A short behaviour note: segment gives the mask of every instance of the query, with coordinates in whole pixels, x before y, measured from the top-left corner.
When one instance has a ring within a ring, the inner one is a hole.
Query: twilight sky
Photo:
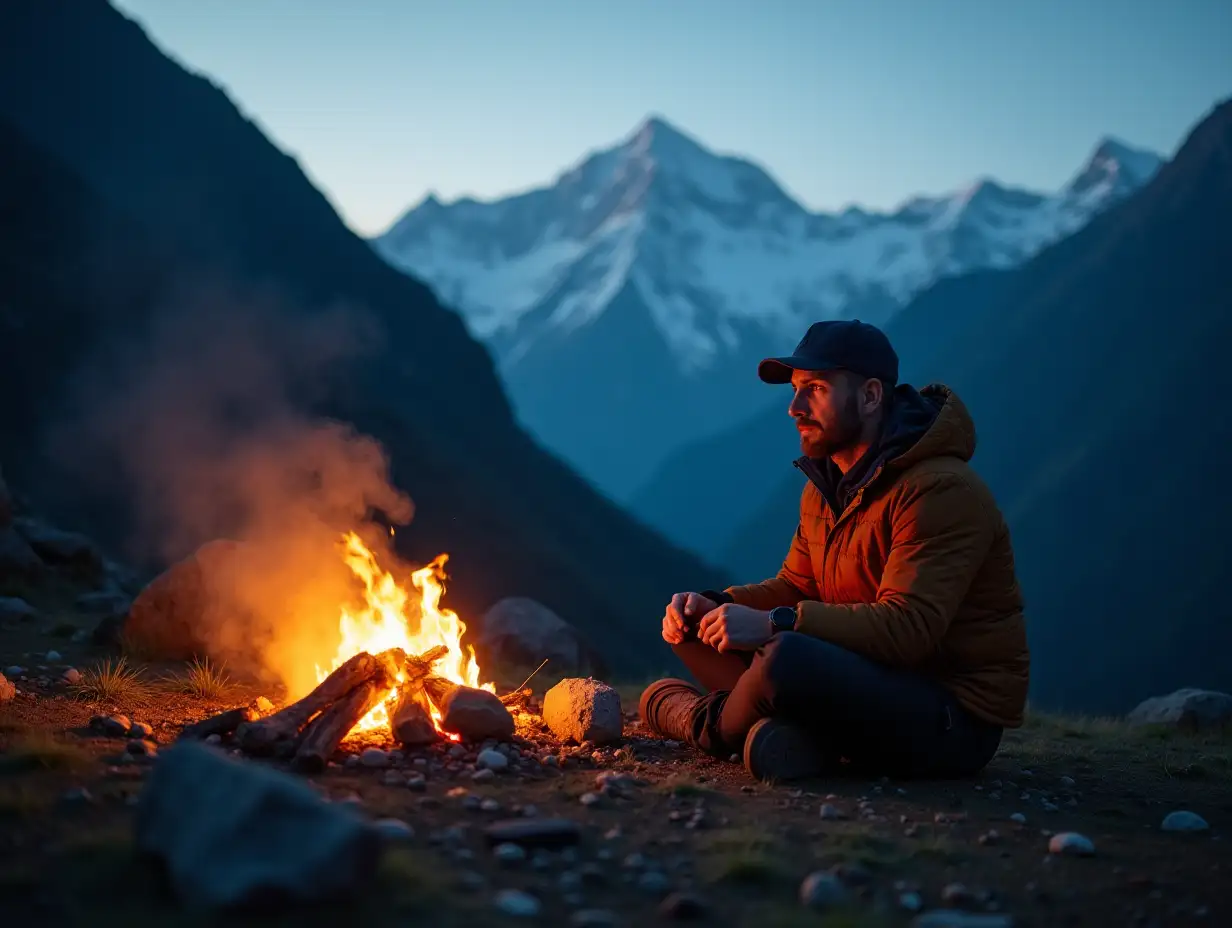
[[[1232,2],[1214,0],[621,0],[113,0],[113,5],[142,24],[159,47],[191,69],[208,73],[279,147],[291,152],[357,233],[374,235],[430,190],[445,200],[468,194],[488,198],[542,184],[588,152],[623,139],[649,113],[657,113],[717,151],[738,153],[765,166],[788,191],[812,209],[838,210],[851,203],[887,209],[915,194],[945,192],[985,175],[1032,188],[1054,188],[1066,181],[1104,134],[1169,155],[1217,100],[1232,96]]]

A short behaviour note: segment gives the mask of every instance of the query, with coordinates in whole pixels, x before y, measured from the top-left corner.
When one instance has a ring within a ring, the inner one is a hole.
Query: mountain
[[[978,442],[973,464],[992,487],[1010,523],[1026,604],[1033,663],[1031,700],[1044,706],[1099,711],[1123,711],[1142,698],[1183,686],[1232,687],[1232,627],[1226,620],[1224,579],[1232,563],[1224,537],[1232,520],[1232,499],[1224,490],[1224,462],[1232,447],[1232,426],[1223,403],[1232,387],[1227,345],[1232,344],[1232,235],[1226,219],[1232,209],[1232,100],[1211,111],[1146,188],[1016,270],[983,273],[942,281],[919,296],[887,325],[909,383],[945,382],[959,393],[975,418]],[[784,458],[727,485],[733,495],[752,485],[774,488],[770,498],[725,536],[725,562],[749,579],[770,574],[780,564],[798,515],[800,483]],[[769,425],[769,416],[725,437],[724,447],[739,449]]]
[[[289,156],[274,147],[208,78],[188,73],[157,50],[138,26],[99,0],[15,0],[0,6],[0,438],[5,476],[60,525],[88,532],[111,550],[136,540],[168,542],[149,558],[169,561],[230,525],[239,484],[270,499],[296,492],[271,458],[302,457],[310,489],[336,489],[352,478],[370,483],[342,489],[378,510],[398,507],[376,474],[379,452],[355,434],[373,436],[389,459],[393,482],[414,501],[414,520],[396,535],[400,552],[418,562],[449,551],[449,604],[470,620],[504,595],[530,595],[572,620],[614,671],[644,674],[665,664],[657,627],[664,601],[677,587],[723,583],[719,573],[650,532],[595,491],[517,426],[488,352],[423,284],[391,268],[350,232]],[[221,456],[231,469],[210,469]]]
[[[836,215],[810,212],[786,194],[767,172],[749,160],[716,154],[656,116],[614,147],[591,154],[542,188],[490,202],[463,199],[447,204],[430,195],[374,240],[374,248],[392,264],[419,277],[464,314],[468,328],[491,348],[520,420],[612,497],[628,502],[664,459],[691,440],[713,434],[765,406],[765,395],[751,388],[755,361],[820,318],[849,316],[884,322],[917,292],[941,277],[981,268],[1008,268],[1084,225],[1091,217],[1139,188],[1159,168],[1160,158],[1111,139],[1103,141],[1069,184],[1053,194],[1034,193],[982,180],[953,195],[915,198],[889,214],[852,208]]]

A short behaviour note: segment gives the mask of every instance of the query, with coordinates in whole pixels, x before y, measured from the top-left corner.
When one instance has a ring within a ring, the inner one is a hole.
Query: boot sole
[[[758,721],[750,730],[744,745],[744,764],[749,773],[760,781],[775,782],[814,778],[824,774],[824,762],[822,754],[809,737],[794,726],[777,719],[767,718]]]

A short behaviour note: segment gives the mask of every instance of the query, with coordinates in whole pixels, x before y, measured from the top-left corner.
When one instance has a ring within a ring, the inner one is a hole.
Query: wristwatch
[[[796,608],[788,606],[781,606],[770,610],[769,617],[772,634],[776,634],[780,632],[794,630],[797,616]]]

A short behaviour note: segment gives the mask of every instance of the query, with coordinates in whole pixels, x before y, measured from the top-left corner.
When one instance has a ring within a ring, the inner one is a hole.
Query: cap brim
[[[798,356],[786,356],[788,357],[768,358],[760,362],[758,369],[758,375],[763,382],[774,384],[783,384],[790,383],[792,374],[796,370],[833,370],[838,366],[812,358],[806,358]]]

